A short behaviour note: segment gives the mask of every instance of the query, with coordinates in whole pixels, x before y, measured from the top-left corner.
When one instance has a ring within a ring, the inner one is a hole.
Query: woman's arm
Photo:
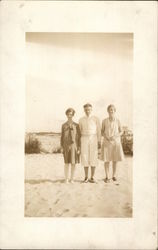
[[[118,119],[118,123],[119,135],[121,136],[123,133],[122,127],[120,121]]]
[[[77,134],[77,149],[80,150],[81,144],[81,134],[79,125],[78,124],[76,128]]]
[[[121,136],[123,133],[122,127],[120,121],[118,119],[118,131],[119,131],[117,135],[117,136]]]
[[[110,140],[109,136],[106,135],[105,130],[105,120],[103,120],[102,123],[101,135],[106,138],[106,140],[110,141],[108,140]]]
[[[96,123],[97,128],[97,132],[98,142],[102,141],[101,140],[101,128],[99,119],[97,117],[97,125]]]
[[[80,123],[82,123],[81,120],[81,118],[78,123],[79,128],[80,132],[81,135],[82,128],[82,124]]]
[[[121,136],[123,133],[123,132],[120,121],[118,119],[118,133],[111,137],[110,139],[114,139]]]
[[[105,127],[104,124],[104,119],[102,122],[101,135],[104,136]]]
[[[101,146],[101,128],[99,119],[97,117],[97,125],[96,123],[97,129],[97,134],[98,144],[98,148],[102,147]]]
[[[64,132],[63,126],[62,124],[61,131],[61,135],[60,144],[61,148],[63,148],[63,144]]]

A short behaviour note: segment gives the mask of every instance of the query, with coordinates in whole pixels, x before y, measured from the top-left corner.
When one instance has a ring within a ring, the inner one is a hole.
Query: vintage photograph
[[[69,33],[25,32],[26,67],[25,106],[25,180],[25,217],[87,217],[110,218],[129,218],[133,216],[133,204],[132,200],[133,190],[133,176],[132,172],[133,164],[133,33]]]

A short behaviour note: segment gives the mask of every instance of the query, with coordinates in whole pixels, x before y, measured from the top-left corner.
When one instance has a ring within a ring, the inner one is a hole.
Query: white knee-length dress
[[[102,136],[104,137],[101,149],[101,155],[100,159],[104,161],[104,162],[115,161],[121,161],[124,159],[124,155],[122,147],[120,135],[119,134],[121,130],[121,126],[120,121],[116,118],[114,118],[111,122],[109,118],[107,118],[103,120],[102,125]],[[114,138],[114,139],[109,141],[107,138],[111,137],[112,135]]]
[[[101,128],[100,123],[98,118],[94,116],[88,116],[90,117],[84,116],[86,117],[82,117],[79,121],[79,124],[81,136],[81,162],[83,166],[95,166],[95,168],[98,164],[98,142],[102,141],[101,140]]]

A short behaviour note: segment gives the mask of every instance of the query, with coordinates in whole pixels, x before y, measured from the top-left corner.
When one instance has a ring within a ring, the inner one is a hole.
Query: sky
[[[113,103],[116,107],[116,115],[120,120],[121,124],[132,129],[132,107],[133,98],[132,94],[133,76],[133,34],[125,33],[40,33],[32,32],[34,33],[26,33],[26,132],[60,132],[62,123],[66,122],[65,110],[70,107],[74,108],[76,112],[74,117],[74,121],[78,122],[79,118],[84,116],[83,105],[88,102],[92,104],[93,108],[93,114],[99,117],[100,122],[108,116],[107,111],[107,106]]]

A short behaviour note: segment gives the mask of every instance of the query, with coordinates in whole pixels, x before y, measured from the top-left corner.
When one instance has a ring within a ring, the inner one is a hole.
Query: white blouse
[[[94,116],[86,116],[82,117],[79,121],[79,124],[81,135],[97,135],[98,139],[99,142],[101,139],[101,128],[100,123],[98,118]]]

